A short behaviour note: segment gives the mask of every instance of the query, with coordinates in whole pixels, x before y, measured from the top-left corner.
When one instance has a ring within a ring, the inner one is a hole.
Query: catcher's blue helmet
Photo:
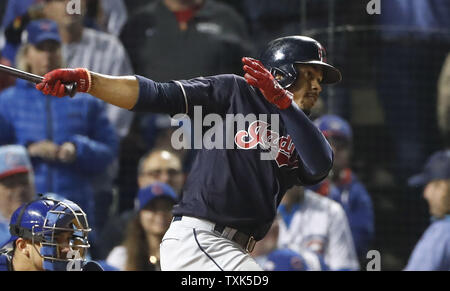
[[[322,83],[329,84],[340,82],[342,78],[340,71],[326,62],[326,52],[323,46],[317,41],[309,37],[301,36],[288,36],[273,40],[269,43],[260,56],[260,60],[262,63],[271,73],[275,77],[279,76],[278,83],[284,88],[291,86],[297,78],[298,73],[295,64],[304,64],[317,65],[321,67],[323,71],[323,78]]]
[[[75,203],[66,199],[58,200],[47,197],[42,197],[38,199],[25,204],[20,207],[13,213],[10,223],[10,229],[11,237],[7,244],[14,242],[20,237],[28,240],[34,244],[40,244],[39,253],[44,260],[43,266],[45,270],[67,270],[68,262],[83,261],[86,251],[90,246],[87,237],[90,230],[86,215],[82,209]],[[58,235],[62,233],[71,233],[69,241],[63,246],[58,241]],[[65,247],[69,247],[71,251],[64,258],[61,251]]]

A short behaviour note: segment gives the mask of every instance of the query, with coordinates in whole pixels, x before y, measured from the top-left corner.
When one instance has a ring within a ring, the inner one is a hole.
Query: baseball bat
[[[41,83],[44,78],[40,76],[23,71],[7,66],[0,64],[0,72],[3,72],[18,78],[26,80],[34,83],[37,84]],[[71,97],[73,97],[77,92],[77,86],[76,82],[74,83],[64,84],[65,88],[65,93]]]

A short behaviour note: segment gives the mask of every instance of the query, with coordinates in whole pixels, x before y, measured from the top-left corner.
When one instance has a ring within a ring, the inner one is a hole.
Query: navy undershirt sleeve
[[[143,112],[166,113],[171,115],[182,114],[186,113],[186,101],[180,86],[174,82],[162,83],[156,82],[141,76],[136,76],[139,83],[139,95],[138,100],[134,107],[130,110],[137,112]]]
[[[138,112],[144,112],[167,113],[171,115],[182,114],[186,113],[191,117],[194,111],[194,106],[201,106],[203,110],[203,114],[215,113],[224,114],[230,105],[230,101],[235,95],[239,93],[236,76],[232,75],[219,75],[217,76],[203,77],[187,80],[174,81],[166,83],[162,83],[156,82],[141,76],[136,76],[139,83],[139,95],[137,103],[132,110]]]
[[[292,138],[299,157],[300,164],[298,169],[299,173],[298,177],[301,184],[304,185],[310,185],[317,184],[326,177],[331,169],[333,160],[333,152],[329,144],[326,139],[320,131],[310,120],[298,106],[293,102],[291,106],[284,110],[280,110],[280,115],[286,127],[287,132]]]
[[[204,115],[212,113],[221,114],[225,114],[230,106],[231,100],[241,95],[238,85],[236,76],[229,74],[223,74],[225,75],[220,75],[205,77],[200,77],[188,80],[179,81],[181,85],[182,85],[187,97],[188,107],[188,115],[192,117],[195,106],[201,106]]]

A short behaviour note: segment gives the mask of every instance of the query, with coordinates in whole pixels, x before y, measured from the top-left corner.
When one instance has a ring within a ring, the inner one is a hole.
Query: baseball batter
[[[243,58],[245,78],[234,75],[222,75],[161,83],[139,76],[115,77],[102,75],[83,69],[59,69],[46,74],[44,80],[35,87],[44,93],[60,97],[65,96],[63,83],[78,83],[78,92],[87,92],[94,96],[114,105],[136,111],[194,115],[194,106],[201,106],[204,114],[214,113],[224,117],[228,114],[246,116],[250,114],[268,116],[266,121],[247,122],[245,130],[238,131],[234,126],[223,125],[223,136],[234,136],[235,149],[202,149],[198,152],[185,185],[180,203],[173,208],[174,219],[161,244],[161,270],[262,270],[249,254],[257,241],[264,237],[276,215],[277,208],[285,192],[294,185],[310,185],[318,183],[326,177],[332,165],[333,153],[326,139],[308,118],[309,111],[315,104],[321,91],[321,84],[338,83],[341,79],[340,71],[326,63],[324,47],[314,39],[301,36],[290,36],[271,41],[261,56],[261,61],[249,58]],[[275,156],[272,160],[261,158],[261,153],[267,151],[268,146],[277,148]],[[279,123],[271,127],[273,119]]]

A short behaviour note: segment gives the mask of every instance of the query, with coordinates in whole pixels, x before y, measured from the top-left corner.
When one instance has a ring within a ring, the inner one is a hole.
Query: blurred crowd
[[[258,58],[258,54],[267,42],[278,37],[303,34],[316,38],[328,49],[329,61],[342,70],[344,81],[325,92],[311,117],[328,140],[335,153],[335,162],[329,177],[318,185],[306,188],[294,187],[287,193],[280,206],[278,217],[265,239],[257,243],[253,255],[265,270],[365,270],[368,250],[381,251],[386,269],[418,269],[425,253],[432,250],[432,238],[408,260],[416,243],[433,216],[434,231],[445,232],[450,216],[450,5],[444,0],[383,0],[381,15],[367,15],[365,1],[355,0],[296,0],[80,0],[80,13],[68,13],[69,0],[9,0],[0,2],[0,62],[40,76],[59,67],[84,67],[99,73],[111,75],[142,75],[157,81],[175,80],[227,73],[242,75],[241,57],[248,56]],[[77,94],[75,98],[52,98],[37,91],[31,83],[0,73],[0,246],[10,238],[8,227],[14,211],[23,204],[33,200],[38,193],[55,193],[76,203],[85,211],[91,227],[89,256],[108,270],[159,270],[159,244],[172,219],[171,210],[182,193],[183,184],[196,150],[175,150],[171,145],[171,135],[178,128],[171,126],[170,116],[151,113],[136,113],[100,102],[88,94]],[[425,187],[424,196],[430,207],[429,214],[419,194],[423,188],[408,185]],[[443,269],[450,270],[450,257],[445,257]],[[409,177],[423,170],[421,181]],[[439,158],[426,159],[437,151]],[[436,262],[429,259],[429,269]]]

